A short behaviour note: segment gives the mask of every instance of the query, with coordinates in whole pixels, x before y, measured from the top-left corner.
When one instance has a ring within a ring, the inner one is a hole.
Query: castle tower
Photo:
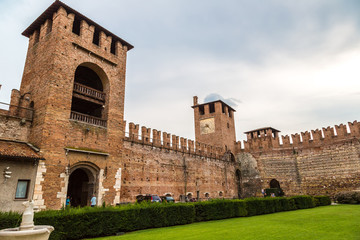
[[[198,104],[198,97],[194,95],[193,102],[194,115],[195,131],[195,137],[196,141],[207,144],[221,147],[225,150],[229,150],[234,153],[235,144],[236,138],[235,133],[234,112],[236,111],[227,104],[220,100],[215,101],[201,104]]]
[[[29,138],[29,142],[40,148],[45,160],[39,163],[34,195],[35,204],[40,208],[58,209],[63,205],[67,196],[71,196],[73,205],[87,205],[91,195],[96,194],[99,205],[104,201],[108,204],[117,204],[120,200],[121,156],[124,132],[124,106],[126,54],[133,46],[60,1],[56,1],[47,9],[24,31],[23,35],[29,38],[29,43],[26,61],[20,91],[21,96],[27,95],[30,103],[34,110],[33,120]]]

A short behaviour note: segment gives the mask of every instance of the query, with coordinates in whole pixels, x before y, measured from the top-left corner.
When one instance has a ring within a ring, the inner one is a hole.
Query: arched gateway
[[[70,198],[71,206],[77,207],[78,206],[88,206],[92,195],[98,193],[98,178],[99,168],[95,165],[91,163],[81,163],[77,164],[70,169],[70,174],[69,178],[67,194]]]

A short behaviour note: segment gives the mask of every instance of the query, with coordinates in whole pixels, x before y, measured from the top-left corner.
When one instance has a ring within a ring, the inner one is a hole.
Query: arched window
[[[71,114],[70,119],[71,119],[99,126],[106,127],[106,118],[104,112],[106,101],[106,97],[102,80],[98,74],[91,68],[87,66],[81,65],[77,67],[75,72],[73,93],[71,109]]]

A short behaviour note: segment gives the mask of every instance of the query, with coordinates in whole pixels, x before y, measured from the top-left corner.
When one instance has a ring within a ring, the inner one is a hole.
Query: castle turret
[[[99,203],[105,202],[116,204],[120,199],[120,187],[116,182],[117,177],[104,177],[109,176],[121,176],[121,170],[118,156],[122,149],[122,141],[124,134],[124,104],[126,57],[127,53],[133,46],[75,10],[60,1],[56,1],[45,10],[22,34],[29,38],[29,43],[27,56],[20,90],[21,95],[28,94],[34,109],[34,116],[29,141],[41,149],[46,160],[43,164],[47,176],[35,181],[42,182],[41,186],[35,187],[34,200],[37,207],[60,208],[64,203],[67,195],[73,199],[72,206],[85,206],[92,195],[96,195]]]
[[[229,150],[234,152],[235,148],[235,142],[236,140],[235,131],[234,114],[235,110],[223,101],[219,100],[202,104],[198,104],[198,97],[194,95],[193,102],[194,115],[195,131],[195,137],[197,142],[199,142],[215,146],[221,147],[225,150]]]

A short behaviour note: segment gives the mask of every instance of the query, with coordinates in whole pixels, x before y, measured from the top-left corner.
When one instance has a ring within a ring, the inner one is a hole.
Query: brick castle
[[[193,100],[195,134],[196,142],[168,133],[129,123],[129,132],[125,133],[124,107],[126,59],[127,53],[133,46],[83,15],[60,1],[56,1],[22,33],[30,40],[20,90],[13,90],[9,110],[0,110],[0,168],[13,168],[13,176],[3,183],[0,201],[3,210],[15,210],[19,208],[18,199],[33,199],[38,209],[59,209],[64,205],[67,195],[71,197],[73,206],[87,206],[92,195],[96,195],[99,206],[103,203],[116,205],[125,202],[134,202],[139,194],[171,195],[178,201],[185,196],[203,199],[210,198],[241,198],[259,195],[262,188],[282,188],[286,195],[307,194],[325,194],[332,195],[341,190],[355,190],[360,188],[360,123],[356,122],[288,136],[279,136],[278,130],[269,127],[246,132],[248,141],[237,142],[235,136],[235,110],[221,100],[200,104],[195,96]]]

